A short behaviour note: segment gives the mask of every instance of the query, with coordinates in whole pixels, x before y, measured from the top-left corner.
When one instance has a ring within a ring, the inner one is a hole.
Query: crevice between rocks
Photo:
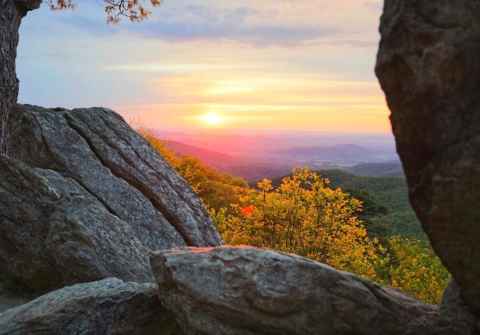
[[[69,120],[68,116],[64,115],[65,121],[66,119],[68,125],[82,137],[86,142],[97,159],[101,162],[104,167],[108,168],[111,173],[118,178],[125,181],[131,186],[141,192],[150,202],[164,217],[171,225],[182,237],[188,246],[196,246],[183,228],[182,228],[173,214],[166,210],[162,203],[159,204],[150,197],[147,192],[143,191],[142,187],[138,187],[126,179],[121,176],[112,169],[110,167],[108,163],[101,156],[97,151],[94,146],[90,139],[86,135],[81,128],[78,127]],[[100,202],[105,205],[104,202],[99,199]],[[90,192],[86,187],[86,190]],[[85,186],[80,183],[83,187]]]

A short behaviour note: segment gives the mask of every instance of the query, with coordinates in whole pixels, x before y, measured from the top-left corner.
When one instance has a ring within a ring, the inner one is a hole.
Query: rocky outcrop
[[[175,314],[197,334],[329,334],[348,334],[383,335],[432,334],[438,313],[438,308],[420,301],[409,295],[348,273],[335,270],[325,265],[293,255],[253,248],[221,247],[217,248],[182,248],[157,252],[150,259],[159,287],[159,295],[164,305]]]
[[[478,130],[480,126],[480,7],[477,1],[469,0],[416,0],[408,1],[386,0],[380,28],[381,40],[377,59],[376,72],[386,96],[399,155],[402,161],[409,188],[410,201],[426,232],[435,251],[463,291],[463,295],[473,311],[480,311],[480,225],[480,136]]]
[[[79,196],[68,196],[61,199],[55,211],[49,219],[49,229],[46,241],[46,248],[48,253],[54,261],[55,270],[62,274],[62,281],[64,285],[93,281],[115,276],[124,280],[142,282],[152,282],[153,277],[148,262],[149,249],[138,240],[133,230],[123,221],[109,213],[98,202]]]
[[[0,272],[9,278],[35,290],[46,292],[65,286],[83,282],[94,281],[114,276],[126,280],[141,282],[155,282],[149,263],[150,249],[141,242],[129,225],[107,211],[104,206],[72,180],[65,179],[52,171],[40,171],[50,179],[45,178],[23,163],[7,156],[0,155],[0,245]],[[48,180],[55,180],[54,185]]]
[[[17,281],[25,284],[30,287],[47,291],[63,286],[61,276],[55,269],[54,258],[47,254],[45,241],[47,237],[49,229],[48,219],[54,213],[59,196],[51,184],[26,165],[4,155],[0,155],[0,272]]]
[[[149,253],[153,250],[160,250],[178,246],[217,246],[222,241],[201,201],[188,185],[149,144],[127,125],[120,116],[110,110],[98,108],[77,110],[50,110],[32,106],[19,106],[12,120],[11,130],[16,159],[0,155],[0,268],[0,272],[28,287],[41,292],[47,292],[68,285],[114,277],[129,281],[155,282],[149,264]]]
[[[445,290],[442,300],[440,310],[440,317],[439,315],[436,335],[465,335],[480,334],[480,325],[479,318],[471,313],[463,298],[459,286],[452,280]]]
[[[85,284],[79,284],[46,294],[28,303],[12,309],[0,314],[0,335],[27,335],[31,334],[46,335],[79,335],[83,334],[96,335],[167,335],[172,333],[175,319],[173,314],[169,312],[163,307],[158,299],[157,290],[153,284],[140,284],[123,281],[113,278]]]
[[[216,246],[222,243],[221,237],[216,230],[211,219],[197,195],[152,146],[126,124],[121,116],[107,108],[76,109],[72,110],[60,109],[51,110],[29,105],[20,105],[13,116],[11,128],[13,156],[34,168],[53,170],[62,176],[73,180],[105,206],[109,212],[127,223],[143,243],[153,250],[160,250],[183,245],[200,246]]]

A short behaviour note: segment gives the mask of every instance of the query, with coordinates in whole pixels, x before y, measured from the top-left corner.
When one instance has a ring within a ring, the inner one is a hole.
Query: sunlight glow
[[[218,124],[222,119],[219,115],[215,114],[210,114],[205,116],[204,115],[204,120],[209,123],[212,124]]]

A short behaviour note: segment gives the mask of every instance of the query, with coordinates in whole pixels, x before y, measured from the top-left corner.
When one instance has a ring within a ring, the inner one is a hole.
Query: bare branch
[[[104,7],[107,14],[107,24],[117,24],[121,21],[121,17],[127,17],[132,22],[141,22],[148,18],[152,13],[144,5],[147,0],[103,0],[107,4]],[[58,10],[73,9],[77,7],[75,0],[45,0],[50,7],[51,10]],[[163,2],[163,0],[148,0],[149,3],[154,7],[160,6]]]

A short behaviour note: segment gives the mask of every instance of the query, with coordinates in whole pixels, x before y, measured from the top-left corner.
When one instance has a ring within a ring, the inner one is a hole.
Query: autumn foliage
[[[279,186],[274,188],[271,181],[265,178],[256,189],[250,189],[245,181],[227,174],[220,174],[214,169],[202,163],[198,158],[187,156],[177,157],[173,151],[169,150],[165,142],[157,138],[154,131],[134,121],[134,126],[139,133],[151,143],[191,186],[203,200],[224,240],[230,245],[246,245],[269,248],[295,254],[321,262],[340,270],[344,270],[409,293],[432,304],[439,304],[445,287],[450,279],[449,274],[431,248],[422,241],[395,236],[380,242],[366,229],[372,229],[371,224],[364,225],[360,219],[362,211],[362,202],[355,198],[356,193],[350,190],[353,194],[329,187],[329,181],[303,167],[296,167],[291,176],[284,178]],[[369,200],[370,195],[361,193],[362,198]]]
[[[128,18],[132,22],[141,22],[148,18],[152,13],[145,5],[146,0],[103,0],[104,5],[104,9],[107,15],[107,23],[116,24],[120,22],[122,17]],[[78,6],[76,0],[46,0],[51,10],[58,11],[56,10],[74,9]],[[147,1],[153,8],[161,5],[163,1],[161,0],[149,0]]]
[[[375,249],[376,241],[368,238],[365,229],[353,214],[361,207],[360,202],[339,191],[325,187],[329,180],[324,180],[304,168],[297,168],[291,178],[285,178],[279,189],[273,190],[270,181],[266,179],[259,183],[260,190],[251,190],[244,196],[240,197],[240,203],[232,206],[236,209],[229,215],[216,214],[214,219],[226,243],[234,245],[246,244],[258,247],[265,247],[296,254],[325,263],[339,269],[349,271],[371,279],[375,278],[374,261],[376,257]]]

